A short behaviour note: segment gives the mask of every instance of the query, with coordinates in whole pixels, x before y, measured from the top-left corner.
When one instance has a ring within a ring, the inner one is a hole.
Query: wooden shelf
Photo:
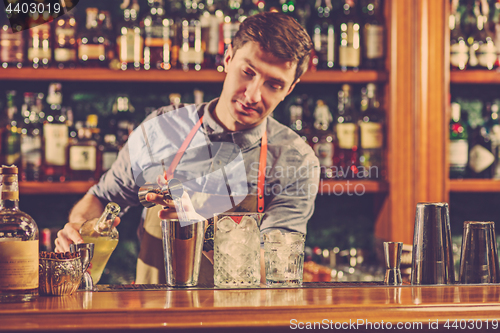
[[[13,68],[0,69],[0,80],[37,81],[85,81],[156,82],[193,82],[222,83],[226,74],[213,70],[190,71],[174,70],[165,71],[155,70],[131,70],[123,71],[100,68],[87,68],[65,69],[61,70],[56,68],[46,69],[23,68],[21,69]],[[301,83],[345,83],[386,82],[388,79],[388,73],[372,70],[348,71],[344,72],[337,70],[321,70],[323,71],[307,72],[301,79]]]
[[[369,180],[321,180],[318,194],[325,195],[361,195],[367,193],[383,193],[388,191],[388,185],[386,182]]]
[[[500,84],[500,70],[465,70],[463,71],[450,71],[450,83],[461,84]]]
[[[460,180],[452,179],[449,183],[450,192],[500,192],[500,180],[484,179],[464,179]]]
[[[361,180],[322,180],[320,184],[319,194],[326,195],[358,195],[366,193],[378,193],[387,192],[388,188],[388,184],[384,182]],[[56,194],[85,194],[88,190],[96,182],[80,181],[69,181],[60,183],[52,182],[19,182],[21,196],[22,195],[33,195]]]
[[[95,182],[89,181],[79,181],[57,182],[24,182],[20,181],[19,184],[20,195],[33,195],[56,194],[85,194],[91,186],[95,184]]]

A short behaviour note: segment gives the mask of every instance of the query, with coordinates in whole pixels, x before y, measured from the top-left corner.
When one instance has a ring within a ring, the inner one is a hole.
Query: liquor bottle
[[[95,219],[87,221],[82,225],[79,231],[85,243],[94,243],[94,254],[91,262],[92,266],[90,272],[94,284],[98,283],[101,277],[105,267],[112,253],[118,244],[119,236],[118,230],[113,226],[113,222],[120,212],[120,207],[114,202],[108,203],[99,219]]]
[[[61,69],[66,68],[75,68],[77,61],[77,32],[76,20],[72,11],[58,18],[55,23],[54,35],[55,39],[54,46],[54,61],[57,67]]]
[[[84,127],[78,129],[78,138],[70,140],[67,146],[67,175],[70,180],[95,181],[99,178],[99,170],[98,166],[100,161],[98,147],[96,141],[92,139],[92,132],[90,128]]]
[[[305,112],[306,100],[301,96],[297,96],[288,109],[288,121],[289,127],[302,137],[305,142],[308,142],[311,130],[308,126],[308,122],[307,121]]]
[[[200,14],[198,11],[198,0],[185,0],[185,16],[182,21],[181,33],[182,37],[182,43],[179,52],[179,61],[182,69],[186,71],[190,69],[201,70],[204,58],[202,46]]]
[[[49,105],[43,126],[43,143],[42,166],[45,181],[64,181],[66,178],[66,149],[69,139],[69,131],[66,116],[63,112],[62,107],[62,87],[60,83],[50,83],[46,101]]]
[[[453,0],[452,5],[452,12],[449,18],[450,36],[450,65],[451,69],[455,69],[462,70],[466,69],[469,59],[469,47],[467,43],[467,38],[463,31],[461,27],[461,23],[460,14],[456,8],[458,5],[458,0]]]
[[[133,0],[132,2],[126,1],[121,5],[131,3],[125,8],[123,8],[123,20],[118,30],[117,39],[118,56],[120,63],[120,67],[122,70],[131,69],[139,70],[143,59],[143,46],[144,42],[138,17],[140,8],[137,0]]]
[[[223,20],[222,12],[218,8],[218,3],[213,0],[206,0],[205,8],[200,17],[202,40],[202,48],[204,52],[204,67],[214,69],[219,60],[218,59],[219,37],[219,27]],[[249,1],[253,4],[252,0],[247,0]]]
[[[25,116],[24,121],[24,125],[21,131],[21,156],[22,166],[19,170],[20,179],[23,181],[40,181],[42,160],[42,132],[40,116],[41,112],[43,111],[40,105],[36,103],[38,96],[29,92],[24,95],[25,102],[22,107],[22,112]]]
[[[241,6],[241,0],[229,0],[223,8],[223,20],[219,32],[220,32],[219,39],[219,48],[218,55],[219,63],[216,64],[219,72],[224,72],[224,66],[223,61],[225,53],[228,47],[231,43],[233,38],[236,34],[239,28],[241,22],[239,20],[239,11],[238,11]]]
[[[364,14],[363,35],[363,67],[370,69],[380,69],[384,68],[385,48],[385,22],[383,14],[383,8],[381,0],[364,0],[362,8]]]
[[[494,169],[495,156],[492,150],[492,142],[486,122],[485,122],[472,130],[469,136],[469,145],[468,176],[471,178],[492,178]],[[483,114],[487,114],[491,111],[488,103]]]
[[[116,47],[115,42],[115,37],[116,33],[113,29],[112,18],[109,11],[105,10],[99,10],[98,17],[98,31],[103,38],[104,42],[105,56],[107,60],[109,69],[118,70],[120,69],[120,63],[117,57]]]
[[[360,19],[354,6],[354,0],[345,0],[343,7],[343,12],[340,19],[340,23],[339,54],[339,65],[342,70],[353,69],[355,70],[359,69],[361,62],[361,50]]]
[[[21,136],[22,124],[15,102],[16,91],[11,90],[6,92],[7,101],[4,114],[5,118],[2,117],[2,133],[1,139],[2,145],[1,149],[2,153],[2,160],[1,162],[7,165],[14,165],[12,164],[20,165],[21,160]]]
[[[10,28],[9,24],[6,23],[1,26],[0,33],[0,39],[1,43],[0,52],[0,64],[3,68],[12,67],[22,68],[22,66],[25,60],[24,55],[25,40],[24,36],[22,32],[15,32]]]
[[[338,153],[339,167],[339,176],[345,178],[355,178],[358,173],[358,169],[357,165],[358,159],[358,127],[357,123],[358,113],[354,106],[352,98],[352,87],[348,84],[344,84],[338,94],[338,114],[335,129],[339,147],[335,152]]]
[[[334,68],[336,64],[336,36],[335,25],[333,20],[332,5],[330,0],[316,0],[315,9],[316,9],[316,13],[312,30],[312,39],[314,47],[315,55],[313,63],[317,68],[328,69]]]
[[[451,114],[449,144],[449,162],[450,166],[449,175],[450,178],[463,178],[467,169],[468,159],[468,132],[467,128],[461,119],[461,108],[459,103],[451,103]]]
[[[173,20],[166,18],[163,0],[154,0],[149,2],[150,12],[143,20],[141,25],[144,27],[144,69],[148,70],[152,68],[155,69],[162,69],[167,70],[171,68],[170,51],[172,44],[170,37],[170,30],[173,26]]]
[[[18,302],[34,300],[38,295],[38,291],[39,281],[38,277],[39,253],[39,233],[37,225],[33,218],[19,209],[19,199],[18,170],[16,166],[2,166],[0,169],[0,221],[0,302]]]
[[[316,107],[314,113],[314,127],[315,129],[314,134],[311,139],[312,143],[312,147],[320,163],[320,176],[323,178],[334,178],[337,173],[332,170],[336,166],[336,161],[334,161],[335,153],[334,155],[336,142],[334,133],[330,129],[330,124],[334,120],[328,107],[324,102],[324,101],[320,99],[316,101]]]
[[[359,162],[360,167],[359,174],[360,177],[369,178],[373,180],[378,180],[384,178],[385,174],[383,153],[384,139],[384,134],[385,112],[381,110],[379,100],[377,94],[377,88],[375,84],[371,83],[366,86],[366,109],[362,109],[358,122],[360,131],[359,152]]]
[[[113,134],[106,134],[104,137],[104,143],[99,146],[100,153],[102,157],[101,159],[100,174],[104,173],[111,168],[112,164],[116,161],[119,151],[119,148],[116,141],[116,136]]]
[[[91,7],[86,8],[86,22],[85,29],[79,34],[77,42],[78,44],[78,60],[81,67],[108,67],[109,62],[109,58],[107,57],[106,48],[109,43],[109,39],[102,33],[101,29],[98,29],[98,9]]]
[[[483,6],[483,15],[479,15],[477,18],[478,27],[477,25],[477,33],[472,47],[475,51],[477,59],[477,68],[490,70],[494,68],[497,64],[497,51],[496,47],[494,43],[494,38],[490,31],[487,23],[488,11],[487,6]]]
[[[29,37],[28,40],[27,61],[34,69],[41,68],[47,68],[51,65],[52,57],[52,44],[51,39],[52,27],[52,23],[45,23],[33,27],[28,30]]]
[[[486,103],[486,108],[488,116],[485,125],[489,137],[491,141],[491,150],[495,158],[494,163],[492,170],[492,178],[498,178],[498,171],[500,171],[500,162],[499,158],[500,148],[500,127],[499,108],[500,100],[495,101]]]

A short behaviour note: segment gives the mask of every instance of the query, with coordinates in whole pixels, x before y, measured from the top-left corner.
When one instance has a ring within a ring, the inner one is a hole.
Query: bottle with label
[[[337,65],[336,52],[336,31],[333,18],[332,5],[330,0],[316,0],[315,8],[316,12],[313,19],[314,21],[311,35],[313,43],[315,56],[313,59],[313,65],[322,69],[332,69]]]
[[[91,275],[94,284],[98,283],[101,277],[105,267],[112,253],[118,244],[119,238],[118,230],[113,226],[113,222],[120,212],[120,207],[114,202],[108,203],[99,219],[95,219],[87,221],[82,225],[79,231],[85,243],[94,243],[94,254],[91,263],[92,264]]]
[[[0,39],[1,43],[0,52],[0,65],[4,68],[12,67],[16,68],[21,68],[25,60],[25,55],[24,50],[25,44],[25,40],[24,36],[22,32],[13,32],[10,26],[7,22],[3,23],[0,27]]]
[[[459,103],[451,103],[451,114],[449,144],[449,163],[450,167],[449,174],[449,178],[463,178],[467,169],[468,159],[468,131],[466,126],[461,119],[461,108]]]
[[[214,69],[218,61],[219,35],[219,27],[222,22],[223,17],[222,15],[222,11],[218,9],[218,2],[213,0],[207,0],[203,11],[200,17],[202,40],[202,48],[204,52],[204,67]],[[252,5],[253,5],[253,1],[249,0]]]
[[[365,91],[366,95],[366,108],[362,108],[359,120],[358,121],[360,134],[359,151],[359,177],[368,178],[372,180],[379,180],[385,178],[384,157],[384,134],[385,112],[381,109],[377,93],[377,87],[374,83],[370,83],[366,87]]]
[[[288,121],[289,127],[302,137],[305,142],[309,142],[309,138],[311,130],[308,126],[307,117],[305,107],[307,107],[307,100],[301,96],[297,96],[288,109]]]
[[[466,69],[469,59],[469,47],[467,43],[467,37],[463,32],[461,26],[460,13],[456,10],[456,6],[458,6],[458,0],[452,0],[452,12],[449,18],[450,36],[450,65],[451,69],[460,70]]]
[[[173,27],[173,20],[166,17],[166,15],[163,0],[154,0],[149,2],[150,12],[143,20],[141,26],[143,26],[144,32],[144,69],[162,69],[166,70],[171,69],[170,50],[172,46],[172,42],[170,38],[170,31]]]
[[[106,10],[99,10],[98,17],[98,30],[104,39],[105,56],[107,60],[109,69],[118,70],[120,69],[120,63],[117,57],[115,41],[115,35],[116,33],[113,28],[112,22],[112,18],[110,12]]]
[[[201,70],[204,58],[202,46],[202,40],[200,16],[198,9],[199,1],[197,0],[185,0],[185,16],[182,21],[181,29],[182,43],[179,52],[179,61],[182,69],[186,71],[190,69]]]
[[[6,92],[7,101],[4,113],[4,117],[2,117],[1,140],[2,163],[8,165],[14,165],[12,164],[20,165],[21,161],[21,133],[23,124],[16,105],[15,102],[16,91],[10,90]]]
[[[365,0],[361,3],[363,4],[362,9],[364,15],[363,34],[362,33],[363,41],[363,67],[370,69],[384,69],[385,51],[385,22],[383,14],[382,0]]]
[[[25,101],[22,107],[22,112],[24,116],[24,124],[21,133],[21,154],[22,166],[19,171],[21,181],[39,181],[41,177],[42,153],[42,141],[41,114],[43,111],[41,105],[37,105],[35,94],[27,92],[24,96]]]
[[[106,53],[106,48],[109,43],[109,39],[102,33],[101,29],[98,29],[98,9],[96,8],[90,7],[86,9],[86,22],[85,29],[79,34],[77,42],[78,44],[78,60],[81,67],[108,67],[109,60]]]
[[[66,114],[63,113],[62,102],[62,87],[60,83],[50,83],[46,102],[50,106],[47,110],[47,114],[43,123],[43,149],[42,162],[44,178],[47,181],[64,181],[66,178],[66,148],[68,144],[69,137],[69,133]]]
[[[97,142],[92,137],[92,129],[88,127],[82,127],[78,129],[78,139],[73,139],[68,143],[67,150],[67,175],[70,180],[93,181],[97,181],[100,175],[100,168],[99,168],[101,161]]]
[[[28,34],[27,59],[28,63],[35,69],[40,68],[47,68],[51,65],[52,59],[52,40],[51,36],[52,32],[52,23],[45,23],[33,27],[28,30]]]
[[[0,302],[21,302],[34,300],[38,295],[39,277],[39,231],[36,223],[33,218],[19,209],[18,167],[14,166],[2,166],[0,169]]]
[[[345,0],[343,7],[343,11],[340,19],[339,44],[339,62],[340,68],[344,71],[348,69],[358,70],[361,64],[361,23],[354,0]]]
[[[493,171],[495,160],[495,155],[492,149],[492,142],[486,122],[471,130],[469,137],[469,145],[468,176],[470,178],[493,178]],[[485,114],[491,112],[488,103]]]
[[[338,176],[342,178],[353,178],[357,177],[358,173],[358,113],[354,106],[352,98],[352,86],[348,84],[344,84],[338,94],[338,112],[335,130],[338,142],[339,149],[335,150],[339,161],[339,169]]]
[[[137,0],[129,1],[125,0],[121,6],[123,10],[123,20],[119,27],[117,37],[117,44],[118,56],[120,63],[120,68],[123,70],[132,69],[139,70],[143,61],[143,48],[144,42],[138,17],[140,8]],[[128,6],[124,8],[128,3]]]
[[[323,178],[335,178],[337,174],[334,169],[338,163],[334,160],[335,154],[335,148],[336,142],[334,133],[330,129],[330,125],[333,120],[330,110],[323,100],[316,100],[316,107],[314,113],[314,133],[311,139],[312,147],[320,163],[320,176]]]
[[[57,67],[61,69],[66,68],[75,68],[77,61],[77,29],[76,20],[72,11],[71,11],[55,20],[54,26],[54,35],[55,39],[54,44],[54,61]]]
[[[100,153],[102,157],[101,160],[101,168],[100,173],[102,174],[109,170],[114,162],[115,162],[118,156],[119,150],[116,140],[116,136],[113,134],[106,134],[104,137],[104,143],[99,146]]]
[[[479,15],[477,18],[477,31],[472,48],[475,52],[475,56],[477,57],[477,63],[476,68],[482,69],[486,69],[490,70],[496,67],[497,63],[497,49],[494,42],[494,37],[489,30],[487,21],[488,15],[488,6],[483,3],[483,15]]]

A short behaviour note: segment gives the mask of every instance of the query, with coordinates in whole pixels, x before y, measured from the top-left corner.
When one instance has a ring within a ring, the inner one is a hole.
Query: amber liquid
[[[116,247],[118,243],[118,239],[111,239],[103,237],[96,237],[82,236],[85,243],[94,243],[94,253],[93,257],[91,261],[92,266],[90,270],[91,276],[94,284],[98,283],[102,275],[104,269],[112,253]]]

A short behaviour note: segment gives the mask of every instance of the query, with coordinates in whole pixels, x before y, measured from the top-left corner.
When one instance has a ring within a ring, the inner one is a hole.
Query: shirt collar
[[[205,105],[203,115],[203,125],[210,137],[222,141],[231,140],[242,149],[246,149],[249,148],[261,140],[263,134],[267,127],[267,117],[262,123],[255,127],[250,129],[232,132],[228,132],[219,124],[216,121],[212,116],[210,111],[215,109],[218,101],[218,97]]]

